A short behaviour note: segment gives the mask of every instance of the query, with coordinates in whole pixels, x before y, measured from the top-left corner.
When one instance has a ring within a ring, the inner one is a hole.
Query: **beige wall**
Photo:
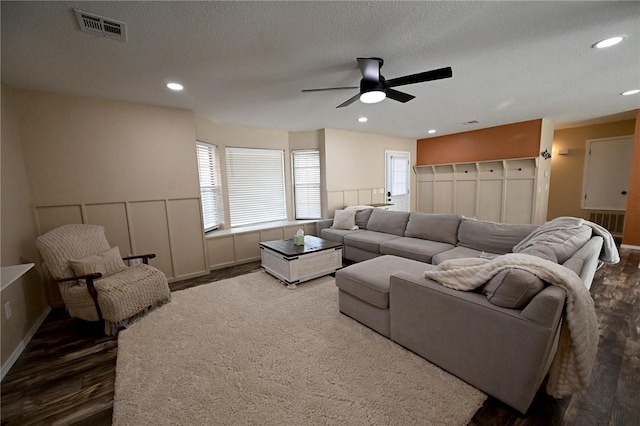
[[[398,138],[381,135],[331,129],[325,129],[323,146],[324,162],[326,170],[327,211],[323,211],[323,217],[332,217],[335,210],[346,205],[384,202],[384,194],[374,193],[374,189],[385,188],[385,150],[408,151],[411,156],[411,166],[416,165],[416,139]],[[415,174],[411,172],[410,192],[411,196],[411,209],[415,211],[416,201],[416,183]]]
[[[165,273],[171,281],[208,273],[202,224],[196,163],[194,115],[190,111],[14,89],[18,127],[38,235],[66,223],[91,223],[105,226],[110,245],[119,245],[122,254],[152,252],[158,256],[150,262]],[[56,304],[61,303],[54,292],[49,299]]]
[[[25,263],[36,263],[36,254],[34,241],[36,235],[30,203],[29,191],[12,97],[12,92],[9,87],[2,85],[1,102],[1,192],[2,196],[1,209],[1,267]],[[1,339],[1,362],[3,374],[15,359],[48,311],[43,283],[37,270],[32,268],[27,274],[2,290],[0,296],[2,311],[0,315]],[[5,318],[4,306],[8,301],[11,305],[13,316],[9,319]]]
[[[634,135],[635,119],[563,129],[554,130],[553,155],[551,161],[551,178],[547,219],[563,216],[570,216],[588,218],[589,211],[581,209],[581,202],[586,143],[587,139],[592,139],[630,135]],[[557,155],[560,150],[568,150],[568,155]]]

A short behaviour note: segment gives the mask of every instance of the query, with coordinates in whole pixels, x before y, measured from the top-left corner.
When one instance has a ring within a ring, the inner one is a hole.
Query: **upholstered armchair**
[[[70,315],[88,321],[104,321],[106,335],[116,335],[120,327],[125,327],[149,311],[170,301],[171,297],[166,277],[162,272],[148,264],[148,260],[155,257],[155,253],[121,258],[118,247],[110,247],[103,226],[93,225],[74,224],[58,227],[36,238],[36,246],[44,262],[44,268],[59,286],[62,298]],[[123,262],[141,258],[141,263],[129,267]]]

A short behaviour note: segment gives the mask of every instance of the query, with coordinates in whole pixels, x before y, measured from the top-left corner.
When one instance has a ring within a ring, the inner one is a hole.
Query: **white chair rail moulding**
[[[452,213],[489,221],[515,223],[538,223],[545,218],[536,218],[537,193],[536,189],[538,180],[539,158],[535,157],[459,163],[413,166],[417,179],[417,211],[428,213]]]

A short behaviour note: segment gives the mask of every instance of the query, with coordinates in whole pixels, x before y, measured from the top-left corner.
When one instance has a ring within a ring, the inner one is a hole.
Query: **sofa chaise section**
[[[394,341],[478,388],[524,413],[528,408],[549,369],[558,343],[560,319],[565,301],[565,291],[558,287],[550,286],[539,292],[523,310],[504,308],[494,305],[481,293],[451,290],[416,273],[399,272],[391,275],[389,302],[394,309],[390,309],[390,338]]]

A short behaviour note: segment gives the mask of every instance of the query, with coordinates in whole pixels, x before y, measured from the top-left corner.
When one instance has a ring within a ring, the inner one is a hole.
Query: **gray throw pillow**
[[[355,217],[355,223],[358,227],[360,229],[367,229],[367,225],[373,210],[373,208],[367,208],[369,209],[360,210],[356,212]]]
[[[487,297],[490,303],[505,308],[520,309],[526,306],[536,294],[544,288],[544,282],[535,275],[527,271],[513,268],[501,271],[492,278],[483,288],[483,292]]]
[[[405,231],[409,216],[409,212],[393,211],[388,211],[380,209],[373,209],[371,216],[367,225],[367,230],[392,234],[400,236],[404,236]]]

